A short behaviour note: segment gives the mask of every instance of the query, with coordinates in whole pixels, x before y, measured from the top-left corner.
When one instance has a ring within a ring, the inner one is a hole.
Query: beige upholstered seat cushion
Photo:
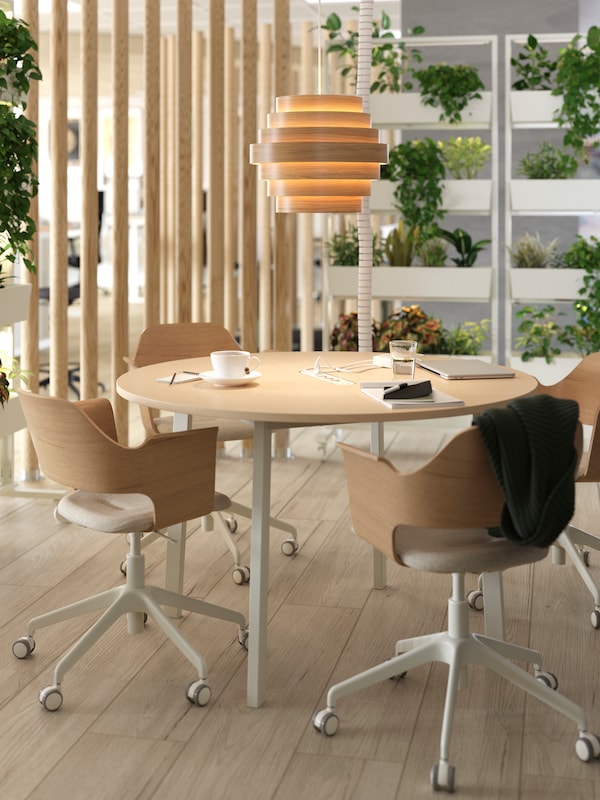
[[[515,566],[540,560],[546,556],[548,549],[539,547],[515,544],[503,538],[490,537],[486,529],[426,529],[399,525],[394,530],[394,547],[400,561],[407,566],[423,571],[448,574],[459,573],[497,572]]]
[[[99,531],[110,533],[144,532],[151,531],[154,526],[154,508],[151,499],[146,495],[134,493],[121,494],[105,493],[97,493],[77,490],[60,499],[57,509],[59,515],[70,522]]]

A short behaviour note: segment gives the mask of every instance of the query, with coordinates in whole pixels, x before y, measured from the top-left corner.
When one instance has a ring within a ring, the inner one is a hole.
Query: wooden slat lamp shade
[[[336,95],[298,95],[277,97],[276,112],[268,115],[267,128],[259,131],[259,143],[250,145],[250,162],[259,165],[258,178],[268,181],[268,195],[276,197],[276,211],[291,213],[361,212],[362,198],[371,194],[371,181],[379,179],[380,165],[388,160],[388,145],[379,142],[379,132],[371,127],[370,115],[362,112],[362,99],[356,96]]]

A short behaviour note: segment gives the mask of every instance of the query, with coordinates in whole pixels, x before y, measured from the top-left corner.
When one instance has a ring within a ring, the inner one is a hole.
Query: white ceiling
[[[318,23],[318,3],[310,3],[306,0],[290,0],[290,19],[292,31],[299,31],[301,22],[308,21]],[[330,12],[334,10],[345,20],[358,16],[351,8],[360,4],[358,0],[345,1],[329,0],[321,0],[321,18],[322,24]],[[161,13],[161,28],[163,34],[174,34],[176,28],[177,0],[154,0],[160,3]],[[146,0],[128,0],[130,30],[132,34],[142,35],[144,28],[144,9]],[[244,0],[223,0],[225,8],[226,25],[239,31],[242,25]],[[195,29],[208,29],[209,0],[192,0],[193,14],[193,24]],[[112,10],[114,0],[98,0],[99,12],[99,28],[101,32],[109,33],[112,26]],[[382,7],[399,25],[399,19],[401,0],[375,0],[375,16],[380,15]],[[273,22],[274,10],[274,0],[258,0],[257,5],[258,26]],[[40,0],[40,31],[48,31],[50,27],[50,0]],[[76,11],[69,11],[69,30],[77,31],[80,23],[80,14]],[[77,0],[71,4],[75,8],[81,5],[82,0]],[[16,8],[19,0],[15,0]]]

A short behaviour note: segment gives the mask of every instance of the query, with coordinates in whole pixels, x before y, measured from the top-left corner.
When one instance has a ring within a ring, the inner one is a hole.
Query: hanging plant
[[[394,190],[395,206],[401,213],[405,224],[409,229],[418,229],[423,240],[435,235],[438,220],[443,218],[444,214],[442,207],[442,183],[445,176],[445,168],[440,149],[435,141],[429,138],[411,140],[396,145],[389,150],[389,163],[382,170],[382,177],[397,182]]]
[[[600,129],[600,28],[594,25],[589,29],[586,38],[579,34],[574,37],[566,48],[560,50],[557,62],[556,86],[552,94],[562,96],[562,105],[557,119],[560,126],[566,129],[563,139],[563,144],[572,146],[576,152],[584,154],[584,146],[587,139],[596,135]]]

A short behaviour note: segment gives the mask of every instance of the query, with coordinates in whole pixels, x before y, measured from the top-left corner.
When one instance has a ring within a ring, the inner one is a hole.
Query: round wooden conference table
[[[117,393],[131,402],[175,413],[174,430],[186,430],[191,423],[191,416],[198,414],[251,421],[254,426],[252,513],[250,562],[248,668],[247,701],[249,706],[258,707],[264,702],[266,687],[268,567],[271,466],[271,433],[278,429],[351,423],[372,423],[371,448],[374,452],[382,452],[383,422],[442,417],[479,413],[489,407],[506,405],[509,401],[533,393],[538,385],[534,377],[518,371],[510,378],[447,381],[418,367],[414,379],[430,379],[434,388],[461,400],[463,404],[407,406],[390,408],[361,391],[362,381],[391,381],[391,369],[387,367],[359,371],[359,364],[370,358],[369,354],[336,352],[264,352],[259,354],[260,362],[256,380],[239,386],[218,386],[205,380],[171,384],[159,381],[181,372],[210,372],[210,358],[196,358],[162,363],[135,369],[120,376],[117,381]],[[181,583],[184,542],[183,535],[177,548],[167,545],[167,582],[174,588]],[[322,369],[331,366],[348,370],[343,372],[326,372],[335,379],[322,379],[301,373],[305,369],[311,370],[320,356]],[[380,558],[378,570],[383,571],[383,562]],[[334,381],[338,375],[345,383]]]

